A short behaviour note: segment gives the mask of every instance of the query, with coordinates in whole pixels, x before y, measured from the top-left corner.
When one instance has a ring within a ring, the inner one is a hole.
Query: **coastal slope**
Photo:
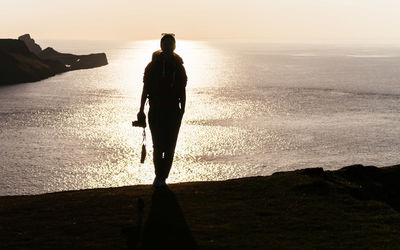
[[[17,83],[36,81],[44,79],[55,75],[57,71],[55,69],[66,67],[64,65],[55,61],[53,62],[46,62],[28,50],[23,41],[12,39],[0,39],[0,85],[5,85]]]
[[[0,240],[2,249],[48,248],[53,249],[197,249],[345,249],[362,248],[391,249],[400,248],[400,195],[400,165],[383,168],[370,166],[354,165],[335,171],[325,171],[321,168],[307,169],[289,172],[277,173],[271,176],[246,178],[216,182],[204,182],[173,184],[169,185],[169,189],[154,189],[149,185],[144,185],[115,188],[74,191],[37,195],[0,197]]]
[[[0,85],[7,85],[19,83],[39,81],[55,75],[61,73],[74,70],[93,68],[103,66],[108,64],[107,58],[105,53],[100,53],[85,55],[78,55],[61,53],[51,48],[47,48],[42,50],[40,46],[31,38],[29,34],[25,34],[17,39],[0,39],[0,72],[1,76],[0,81]]]

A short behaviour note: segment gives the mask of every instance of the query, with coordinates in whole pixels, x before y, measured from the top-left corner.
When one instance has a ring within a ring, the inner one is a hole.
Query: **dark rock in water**
[[[0,85],[6,85],[18,83],[38,81],[67,71],[82,69],[86,69],[103,66],[108,64],[107,58],[105,54],[101,53],[86,55],[77,55],[61,53],[51,48],[47,48],[44,50],[31,38],[29,34],[25,34],[17,40],[13,39],[0,39]]]
[[[37,55],[42,52],[42,51],[41,47],[37,44],[36,45],[35,40],[30,37],[30,34],[26,34],[21,36],[17,39],[23,41],[26,45],[30,51]]]

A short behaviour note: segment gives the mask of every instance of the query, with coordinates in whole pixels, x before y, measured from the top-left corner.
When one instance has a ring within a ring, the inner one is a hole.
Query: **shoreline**
[[[252,176],[227,179],[213,181],[207,180],[194,181],[180,182],[167,183],[168,187],[172,186],[181,185],[189,185],[221,183],[232,181],[244,180],[255,178],[261,178],[270,177],[275,175],[279,175],[287,173],[295,173],[305,171],[309,169],[320,169],[324,172],[336,172],[349,167],[359,166],[368,167],[372,167],[380,169],[384,169],[396,167],[400,168],[400,164],[393,165],[389,166],[380,166],[357,164],[346,166],[337,169],[331,170],[326,170],[321,167],[303,168],[285,171],[280,171],[274,172],[268,175],[258,175]],[[133,185],[117,186],[103,187],[99,187],[76,189],[64,190],[44,192],[45,193],[21,194],[0,195],[0,199],[4,197],[33,197],[45,195],[53,195],[72,192],[80,192],[93,191],[93,192],[106,190],[111,191],[115,189],[136,188],[148,188],[153,189],[152,184],[131,184]]]
[[[400,177],[400,165],[381,168],[371,166],[353,165],[333,171],[325,171],[321,168],[304,169],[287,172],[279,172],[269,176],[250,177],[220,181],[170,184],[168,189],[154,189],[149,185],[145,185],[66,191],[34,195],[0,196],[0,240],[2,249],[43,248],[69,249],[73,248],[128,249],[149,249],[153,248],[174,249],[209,249],[322,248],[393,248],[400,247],[400,185],[397,181]]]

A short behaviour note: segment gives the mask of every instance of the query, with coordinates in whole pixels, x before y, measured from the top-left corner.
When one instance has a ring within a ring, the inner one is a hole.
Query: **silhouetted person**
[[[146,99],[149,99],[150,109],[149,107],[148,119],[152,137],[153,145],[153,159],[156,176],[153,183],[153,187],[158,187],[167,186],[165,181],[169,174],[172,165],[176,143],[182,118],[185,111],[186,94],[185,90],[187,78],[182,58],[174,52],[176,44],[176,42],[173,34],[163,34],[160,44],[162,49],[153,53],[152,60],[146,67],[143,80],[144,84],[141,99],[140,111],[137,115],[139,120],[145,119],[144,108]]]

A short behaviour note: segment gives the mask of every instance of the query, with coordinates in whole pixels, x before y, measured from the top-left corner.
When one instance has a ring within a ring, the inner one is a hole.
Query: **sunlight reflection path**
[[[153,52],[159,49],[159,41],[153,40],[128,43],[124,46],[128,48],[116,58],[117,64],[113,66],[118,68],[119,75],[113,75],[114,79],[110,79],[113,85],[118,87],[126,98],[119,100],[125,109],[131,109],[132,116],[119,119],[120,113],[110,110],[102,114],[107,108],[99,109],[95,115],[98,119],[99,126],[89,133],[85,133],[84,139],[96,140],[96,138],[107,139],[99,143],[102,147],[113,149],[113,153],[106,157],[106,161],[90,166],[94,172],[102,172],[101,174],[92,176],[92,186],[97,182],[105,183],[105,180],[100,180],[101,176],[113,176],[107,180],[108,185],[122,185],[144,183],[151,183],[153,178],[152,151],[152,146],[150,132],[147,127],[147,155],[145,164],[139,164],[139,151],[141,140],[141,130],[130,127],[129,119],[134,119],[138,109],[141,90],[143,73],[146,66],[150,61]],[[182,168],[182,166],[192,166],[197,159],[196,154],[199,150],[191,145],[193,136],[191,127],[197,127],[186,123],[186,118],[193,120],[196,116],[201,115],[201,119],[207,119],[207,114],[211,114],[206,106],[202,107],[196,101],[192,100],[193,91],[197,89],[215,85],[217,76],[217,66],[212,66],[220,63],[221,59],[215,51],[204,43],[196,41],[177,41],[176,53],[183,58],[188,77],[188,98],[187,111],[182,126],[187,128],[183,128],[179,136],[174,165],[171,176],[170,181],[182,181],[193,180],[197,178],[189,168]],[[195,105],[197,114],[190,111]],[[85,119],[85,112],[78,119]],[[211,173],[204,173],[201,175],[206,176]],[[210,70],[211,66],[215,70]]]

